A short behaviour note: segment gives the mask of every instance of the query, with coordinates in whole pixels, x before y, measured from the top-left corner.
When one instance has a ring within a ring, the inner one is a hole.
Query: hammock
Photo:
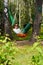
[[[26,37],[27,35],[28,30],[31,28],[31,24],[29,22],[25,27],[21,32],[22,33],[18,33],[17,36],[22,37]]]
[[[26,35],[26,34],[31,27],[31,23],[28,23],[22,31],[23,32],[16,35],[20,37],[25,37]],[[9,19],[11,23],[12,27],[16,22],[9,9],[8,13]]]
[[[15,20],[13,16],[10,11],[9,9],[8,14],[8,16],[12,26],[14,25],[16,21]]]

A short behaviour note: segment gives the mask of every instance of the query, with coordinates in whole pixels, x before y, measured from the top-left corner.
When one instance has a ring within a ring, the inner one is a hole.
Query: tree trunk
[[[1,17],[0,22],[0,34],[3,35],[4,35],[4,24],[3,13],[0,13],[0,19]]]
[[[42,12],[38,11],[38,5],[40,2],[39,3],[37,2],[35,3],[35,19],[33,23],[33,30],[32,30],[32,40],[35,40],[35,37],[38,36],[40,34],[40,27],[41,27],[41,14]],[[41,6],[42,4],[40,5]],[[41,1],[41,0],[40,0]],[[37,3],[38,3],[38,4]]]
[[[11,38],[12,40],[12,34],[11,29],[12,31],[11,27],[8,17],[8,0],[4,0],[4,22],[5,30],[5,34],[6,36]]]
[[[40,30],[41,18],[40,20],[41,16],[38,12],[35,17],[35,19],[33,23],[33,35],[36,34],[34,35],[39,35],[40,34]]]
[[[5,35],[11,39],[13,39],[12,34],[12,29],[10,23],[8,19],[6,19],[5,22]]]

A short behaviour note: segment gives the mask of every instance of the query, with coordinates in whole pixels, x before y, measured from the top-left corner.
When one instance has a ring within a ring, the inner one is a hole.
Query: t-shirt
[[[13,29],[13,31],[17,34],[21,33],[21,29],[19,28],[17,29]]]

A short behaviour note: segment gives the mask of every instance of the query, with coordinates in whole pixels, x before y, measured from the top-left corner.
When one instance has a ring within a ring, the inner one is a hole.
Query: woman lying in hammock
[[[23,33],[22,32],[20,28],[19,28],[18,24],[15,24],[13,31],[17,34],[17,36],[21,37],[25,37],[27,35]]]

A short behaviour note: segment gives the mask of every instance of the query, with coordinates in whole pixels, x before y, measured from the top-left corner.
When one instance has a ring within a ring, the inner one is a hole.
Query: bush
[[[32,50],[34,51],[35,48],[38,54],[33,54],[31,59],[32,61],[32,65],[43,65],[43,54],[42,50],[39,46],[40,42],[35,42],[33,45]]]
[[[6,42],[4,45],[0,46],[0,65],[14,65],[15,58],[15,54],[19,51],[17,47],[15,46],[13,46],[15,45],[11,43],[13,42]]]
[[[0,0],[0,12],[2,13],[4,8],[3,4],[3,0]]]

